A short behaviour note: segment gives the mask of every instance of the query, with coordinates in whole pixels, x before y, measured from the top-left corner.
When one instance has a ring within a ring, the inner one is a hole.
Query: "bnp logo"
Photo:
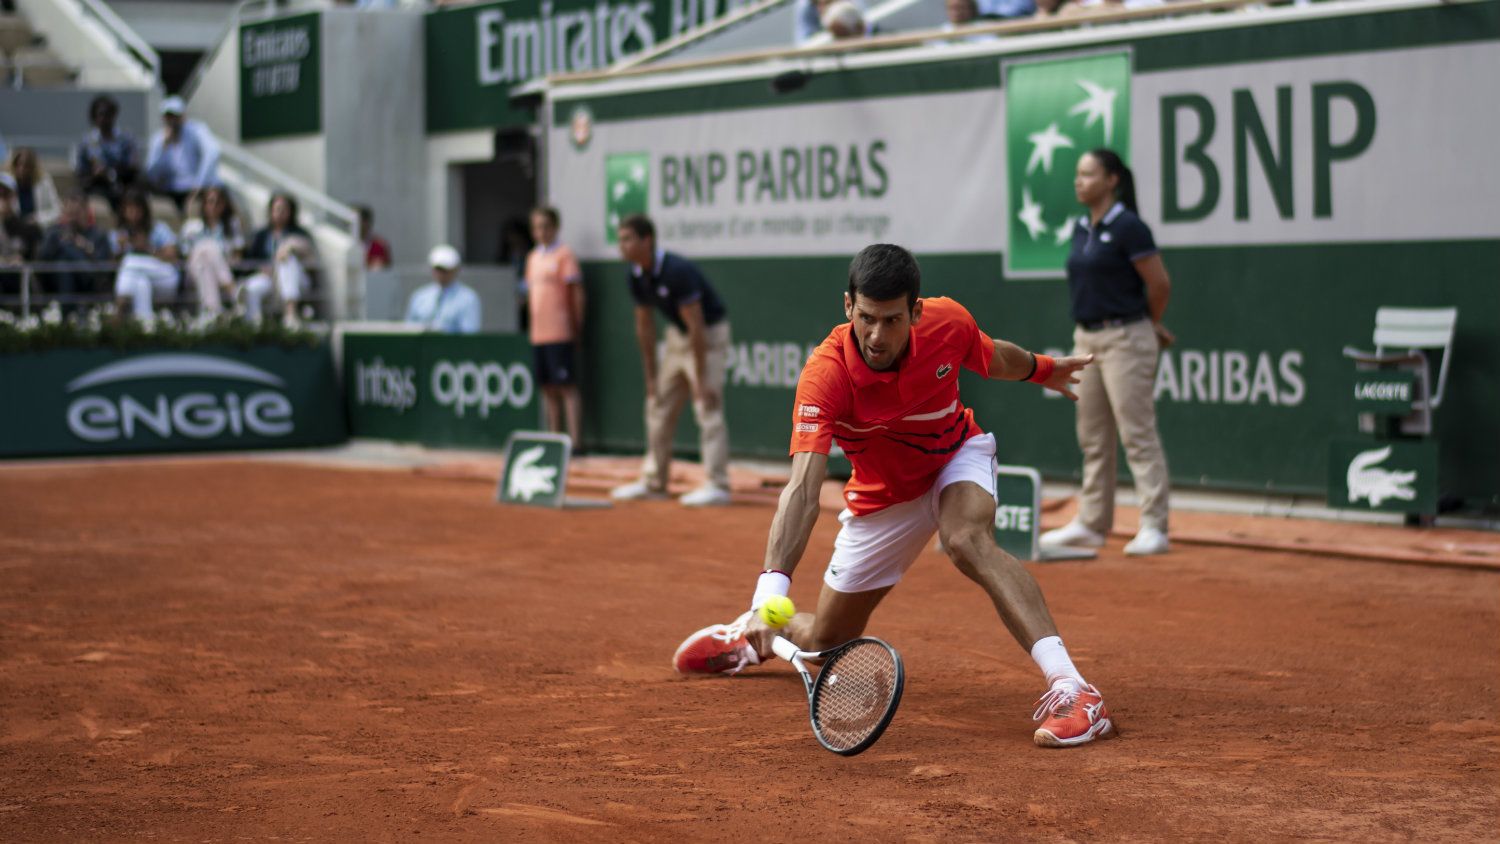
[[[1109,147],[1129,161],[1130,61],[1126,52],[1054,60],[1008,64],[1005,69],[1006,121],[1009,182],[1007,276],[1056,277],[1062,274],[1075,226],[1081,211],[1072,187],[1077,160],[1092,148]]]
[[[617,242],[617,233],[621,220],[633,213],[649,213],[649,170],[650,158],[648,153],[616,153],[607,155],[605,170],[606,179],[605,222],[607,242],[613,244]]]

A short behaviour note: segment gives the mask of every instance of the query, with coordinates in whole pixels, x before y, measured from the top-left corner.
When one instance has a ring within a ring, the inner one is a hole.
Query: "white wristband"
[[[779,570],[763,571],[758,580],[751,607],[752,611],[758,609],[769,597],[776,596],[785,597],[789,591],[791,580],[789,575]]]

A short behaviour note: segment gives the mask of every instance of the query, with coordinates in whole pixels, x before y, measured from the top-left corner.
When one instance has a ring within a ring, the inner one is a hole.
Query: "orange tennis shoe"
[[[1113,737],[1116,732],[1100,693],[1093,685],[1077,686],[1070,683],[1053,688],[1040,699],[1032,718],[1043,722],[1034,734],[1034,742],[1041,747],[1062,748],[1084,744],[1096,739]]]
[[[692,634],[677,649],[673,661],[675,670],[681,674],[697,675],[734,674],[749,666],[759,664],[758,656],[745,637],[745,632],[750,616],[748,612],[732,623],[711,625]]]

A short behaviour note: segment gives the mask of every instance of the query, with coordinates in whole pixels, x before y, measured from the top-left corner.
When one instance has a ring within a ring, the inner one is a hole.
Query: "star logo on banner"
[[[1087,93],[1088,97],[1071,108],[1067,114],[1072,115],[1082,114],[1086,116],[1085,128],[1092,128],[1096,122],[1102,121],[1105,145],[1112,143],[1113,131],[1114,102],[1117,94],[1117,90],[1100,86],[1087,79],[1078,79],[1075,83]]]
[[[1028,141],[1034,146],[1026,168],[1026,174],[1030,175],[1039,165],[1044,173],[1050,174],[1054,155],[1058,148],[1070,148],[1074,146],[1072,139],[1060,133],[1056,121],[1048,125],[1044,131],[1028,134]]]
[[[1022,207],[1017,217],[1026,228],[1032,240],[1036,240],[1039,236],[1047,231],[1048,227],[1042,218],[1043,207],[1034,201],[1029,186],[1023,186],[1023,192]]]
[[[1069,244],[1072,238],[1076,223],[1075,219],[1070,217],[1065,220],[1055,231],[1056,239],[1054,244],[1061,246]]]

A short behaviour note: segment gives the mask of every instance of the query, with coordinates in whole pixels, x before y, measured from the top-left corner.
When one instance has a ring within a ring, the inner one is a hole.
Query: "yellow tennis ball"
[[[771,627],[779,629],[786,626],[795,614],[796,610],[794,604],[790,598],[783,596],[772,596],[765,601],[759,609],[758,613],[761,620]]]

